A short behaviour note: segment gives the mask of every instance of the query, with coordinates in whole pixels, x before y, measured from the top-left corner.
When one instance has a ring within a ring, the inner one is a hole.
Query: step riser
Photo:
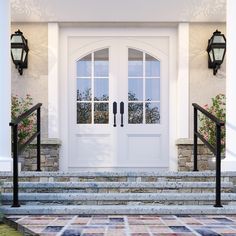
[[[190,189],[144,189],[140,188],[136,189],[132,189],[49,189],[26,189],[22,190],[20,189],[19,193],[214,193],[215,191],[216,190],[212,188],[210,189],[203,188],[205,189],[194,189],[196,188]],[[222,193],[231,193],[233,189],[222,189]],[[12,190],[8,189],[7,189],[2,192],[6,193],[12,193]]]
[[[181,214],[185,214],[183,215],[189,214],[193,215],[195,214],[199,215],[214,214],[225,214],[223,215],[232,214],[236,214],[236,208],[216,208],[212,207],[208,209],[209,208],[203,207],[196,208],[188,207],[184,208],[178,207],[168,208],[168,206],[164,208],[144,206],[145,207],[134,207],[130,208],[125,206],[121,208],[103,208],[105,207],[97,208],[92,207],[82,208],[75,207],[69,208],[42,208],[36,209],[32,208],[28,209],[20,208],[11,208],[3,209],[3,213],[6,215],[64,215],[97,215],[95,214],[104,215],[108,215],[106,214],[113,215],[135,215],[140,214],[144,215],[146,214],[151,215],[155,214],[156,215],[164,215]]]
[[[215,182],[215,178],[214,177],[210,177],[204,176],[206,177],[180,177],[182,178],[174,177],[96,177],[90,178],[92,177],[19,177],[19,182]],[[12,177],[8,178],[6,178],[0,177],[1,182],[13,182]],[[229,177],[222,177],[221,180],[223,182],[230,182]]]
[[[50,202],[44,201],[34,201],[30,202],[28,201],[20,200],[20,204],[23,205],[45,205],[49,206],[56,205],[155,205],[153,206],[162,205],[214,205],[215,201],[210,200],[202,201],[186,201],[181,200],[177,201],[48,201]],[[3,205],[11,205],[13,201],[2,201]],[[227,205],[232,202],[230,201],[222,201],[222,205]]]

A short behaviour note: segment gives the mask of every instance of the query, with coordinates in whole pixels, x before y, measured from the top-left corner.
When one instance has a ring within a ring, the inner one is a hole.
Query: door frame
[[[132,27],[128,28],[104,28],[96,27],[92,28],[62,27],[59,33],[59,49],[60,47],[59,56],[59,94],[61,95],[58,100],[59,106],[59,116],[60,138],[63,144],[60,151],[60,170],[67,171],[68,169],[69,143],[69,121],[70,123],[69,114],[69,109],[68,104],[69,100],[68,83],[67,79],[69,75],[67,66],[68,62],[68,39],[71,37],[100,37],[104,36],[109,37],[119,37],[117,36],[132,37],[136,36],[143,37],[168,37],[169,43],[169,92],[169,166],[170,170],[177,170],[177,151],[175,146],[175,142],[177,138],[176,125],[177,127],[177,111],[176,107],[177,103],[176,99],[177,95],[177,77],[178,79],[177,70],[177,29],[173,27],[161,28],[145,27],[136,28]]]

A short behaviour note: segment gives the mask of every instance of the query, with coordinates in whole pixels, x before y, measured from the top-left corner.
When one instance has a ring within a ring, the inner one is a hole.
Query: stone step
[[[175,205],[213,205],[215,201],[215,193],[19,193],[19,200],[21,205]],[[236,200],[236,193],[222,193],[221,200],[222,198],[222,204],[226,205],[234,203]],[[2,193],[2,204],[7,205],[12,204],[12,193]]]
[[[46,190],[53,189],[138,189],[142,188],[155,189],[195,189],[193,188],[202,189],[215,189],[215,182],[19,182],[19,189],[42,189]],[[232,182],[222,182],[221,185],[222,189],[233,189],[234,186]],[[13,185],[11,182],[4,182],[2,186],[3,189],[12,189]]]
[[[194,205],[182,206],[176,205],[168,206],[164,205],[160,206],[144,206],[116,205],[101,205],[103,206],[95,205],[63,205],[57,206],[39,205],[35,206],[29,205],[24,205],[20,207],[14,208],[10,206],[1,206],[0,209],[5,215],[23,215],[21,214],[30,215],[48,215],[52,214],[59,215],[69,215],[67,214],[76,215],[91,215],[100,214],[98,215],[107,214],[128,214],[126,215],[136,214],[185,214],[183,215],[189,214],[193,215],[194,214],[202,215],[209,214],[236,214],[236,206],[230,205],[225,206],[221,207],[215,207],[211,205],[197,205],[199,206]]]
[[[146,177],[200,177],[215,177],[215,171],[192,171],[184,172],[165,171],[161,170],[159,171],[85,171],[69,172],[65,172],[61,171],[55,172],[49,171],[51,172],[43,171],[42,172],[32,171],[20,172],[19,175],[20,178],[31,177],[86,177]],[[221,173],[222,177],[236,177],[236,172],[227,172],[227,171]],[[0,178],[3,177],[12,177],[12,172],[0,172]]]
[[[19,195],[19,199],[22,203],[22,201],[72,201],[76,200],[83,201],[166,201],[164,200],[173,201],[215,201],[215,194],[213,193],[154,193],[78,193],[20,193]],[[224,201],[236,201],[236,193],[222,193],[221,198]],[[2,199],[3,203],[6,201],[12,201],[13,196],[12,193],[2,193]]]

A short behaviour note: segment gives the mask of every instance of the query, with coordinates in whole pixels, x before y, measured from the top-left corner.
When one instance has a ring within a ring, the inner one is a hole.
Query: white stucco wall
[[[12,64],[12,94],[16,94],[24,98],[26,94],[30,94],[33,98],[34,103],[43,102],[42,113],[42,136],[47,138],[48,110],[48,60],[48,28],[46,23],[12,23],[11,27],[12,33],[20,29],[23,33],[25,37],[28,41],[29,50],[28,61],[28,69],[23,70],[23,76],[20,76],[13,63]]]
[[[215,77],[213,74],[213,70],[208,68],[208,56],[206,51],[208,40],[212,35],[215,30],[217,29],[226,35],[226,25],[222,23],[191,23],[189,30],[189,92],[189,99],[190,113],[189,117],[190,121],[190,135],[192,138],[193,120],[193,112],[192,103],[197,103],[200,105],[211,104],[211,98],[215,96],[220,93],[225,93],[226,81],[226,59]]]
[[[43,137],[47,137],[48,133],[48,27],[47,23],[12,23],[12,32],[20,29],[28,40],[30,50],[29,53],[29,58],[28,69],[24,70],[23,76],[20,76],[12,63],[12,93],[21,96],[25,96],[28,92],[33,98],[35,103],[39,102],[43,102],[42,117],[42,127]],[[206,48],[208,40],[216,29],[220,30],[225,35],[226,27],[224,23],[190,23],[189,26],[189,103],[190,109],[189,113],[190,129],[190,137],[192,137],[192,103],[195,102],[201,105],[211,102],[211,98],[220,93],[225,93],[225,67],[226,63],[224,62],[216,76],[213,76],[212,70],[208,69]]]

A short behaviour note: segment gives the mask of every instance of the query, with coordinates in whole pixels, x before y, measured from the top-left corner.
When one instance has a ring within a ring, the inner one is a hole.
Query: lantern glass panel
[[[14,61],[20,61],[21,60],[22,50],[21,48],[12,48],[11,51],[12,49],[12,54]]]
[[[18,35],[14,35],[11,40],[11,43],[23,43],[22,36]]]
[[[214,53],[215,59],[217,61],[222,61],[224,53],[224,49],[222,48],[215,48],[213,49]]]
[[[213,39],[213,43],[225,43],[225,40],[223,36],[219,35],[220,36],[214,36]]]
[[[25,62],[26,56],[26,51],[24,49],[23,54],[22,62]]]
[[[214,60],[213,53],[212,49],[209,53],[211,62],[215,61]]]

